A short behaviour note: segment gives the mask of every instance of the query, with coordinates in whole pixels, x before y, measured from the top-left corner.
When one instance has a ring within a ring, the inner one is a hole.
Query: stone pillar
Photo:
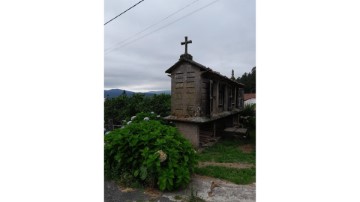
[[[199,126],[198,124],[183,122],[175,122],[175,124],[180,133],[187,139],[190,141],[194,148],[198,148],[200,146],[199,133]]]

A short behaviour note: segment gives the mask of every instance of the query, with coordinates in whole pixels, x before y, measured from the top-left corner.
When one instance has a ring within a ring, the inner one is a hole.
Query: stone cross
[[[185,54],[189,54],[187,52],[187,44],[192,43],[192,40],[188,40],[190,41],[186,40],[189,38],[186,36],[185,37],[185,42],[181,42],[181,45],[185,45]]]

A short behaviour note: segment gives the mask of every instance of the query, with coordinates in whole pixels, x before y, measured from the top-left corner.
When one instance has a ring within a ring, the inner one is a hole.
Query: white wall
[[[252,104],[256,104],[256,98],[252,98],[247,100],[244,102],[244,105]]]

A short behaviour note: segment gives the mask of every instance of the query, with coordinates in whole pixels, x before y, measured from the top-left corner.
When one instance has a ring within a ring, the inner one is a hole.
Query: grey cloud
[[[179,44],[184,40],[184,35],[194,42],[189,45],[189,53],[193,55],[194,60],[227,76],[231,76],[231,69],[235,69],[235,77],[241,76],[245,72],[249,72],[255,64],[255,1],[251,0],[222,0],[190,16],[124,47],[119,48],[105,55],[105,75],[105,88],[131,88],[127,90],[142,89],[155,90],[170,89],[170,78],[163,72],[176,62],[184,51],[184,47]],[[178,9],[194,1],[192,0],[184,1],[178,0],[168,1],[154,0],[144,2],[104,27],[104,44],[106,49],[124,40],[150,25],[158,21]],[[126,9],[139,1],[120,1],[110,0],[105,2],[105,20],[119,14],[115,12]],[[210,2],[206,0],[200,0],[182,12],[148,31],[154,30]]]

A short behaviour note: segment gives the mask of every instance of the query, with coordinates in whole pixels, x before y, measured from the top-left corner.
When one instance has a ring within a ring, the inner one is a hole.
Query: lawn
[[[208,166],[204,167],[196,167],[195,169],[195,173],[202,175],[209,176],[226,180],[233,182],[237,184],[249,184],[255,182],[255,179],[256,175],[255,168],[250,168],[242,169],[230,168],[218,166]]]
[[[250,134],[250,138],[247,140],[232,139],[230,138],[218,140],[220,141],[211,147],[207,148],[198,155],[198,157],[199,161],[206,162],[233,163],[237,162],[242,163],[248,163],[255,164],[256,157],[256,153],[255,150],[249,153],[245,153],[240,149],[241,145],[250,144],[254,145],[255,141],[254,142],[255,136],[255,132],[251,130]]]
[[[249,146],[255,148],[255,131],[250,131],[249,139],[244,140],[233,138],[224,138],[211,147],[207,148],[198,154],[198,158],[200,162],[216,162],[221,164],[214,165],[209,165],[201,167],[200,166],[196,167],[195,172],[196,174],[208,176],[222,179],[227,180],[233,182],[237,184],[249,184],[255,182],[255,175],[256,153],[255,149],[246,151],[245,153],[242,148]],[[229,167],[220,163],[246,164],[251,165],[250,168],[239,168]]]

